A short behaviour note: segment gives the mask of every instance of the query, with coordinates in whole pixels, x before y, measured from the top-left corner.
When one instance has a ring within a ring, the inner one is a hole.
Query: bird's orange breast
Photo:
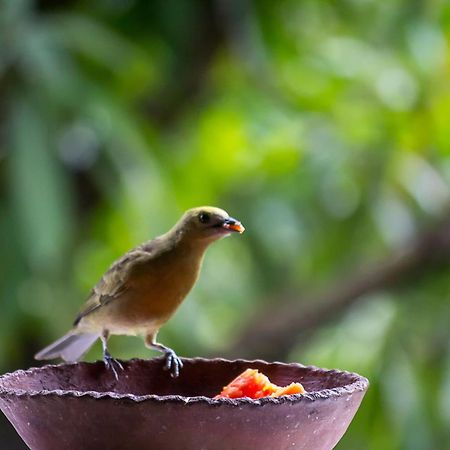
[[[110,321],[111,332],[115,328],[135,328],[143,329],[147,326],[158,328],[169,319],[192,288],[198,277],[204,254],[198,255],[187,252],[183,254],[174,254],[170,253],[153,260],[134,271],[127,283],[129,287],[120,298],[113,300],[109,305],[105,305],[101,314],[104,318],[105,325]]]

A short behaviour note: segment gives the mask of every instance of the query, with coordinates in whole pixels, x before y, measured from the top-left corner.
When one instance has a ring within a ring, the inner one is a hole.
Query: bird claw
[[[172,379],[173,378],[177,378],[179,375],[180,371],[183,367],[183,363],[182,361],[176,354],[173,350],[169,349],[165,352],[165,364],[164,369],[170,371]]]
[[[116,380],[118,380],[118,370],[122,370],[123,372],[124,368],[123,365],[117,360],[113,358],[109,355],[105,355],[104,357],[104,361],[106,368],[112,371]]]

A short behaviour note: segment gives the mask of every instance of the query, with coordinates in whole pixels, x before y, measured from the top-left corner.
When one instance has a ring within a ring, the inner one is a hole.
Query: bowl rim
[[[102,392],[90,390],[86,391],[81,391],[73,389],[29,390],[3,387],[3,381],[16,376],[27,376],[50,369],[80,365],[92,365],[104,362],[101,361],[52,364],[13,371],[0,376],[0,398],[11,397],[27,397],[31,398],[42,396],[70,397],[75,398],[87,397],[99,400],[106,398],[117,400],[128,400],[132,402],[139,403],[147,401],[161,403],[168,402],[186,405],[197,403],[203,403],[214,406],[225,405],[237,406],[248,405],[258,405],[292,403],[302,401],[314,401],[350,395],[357,392],[365,392],[370,384],[368,379],[354,372],[337,369],[328,369],[310,365],[305,365],[298,363],[270,362],[260,359],[249,360],[243,359],[208,358],[196,357],[194,358],[181,358],[183,362],[192,363],[203,363],[208,362],[254,364],[266,366],[274,365],[306,369],[311,372],[340,376],[348,376],[356,379],[351,383],[333,388],[299,394],[293,394],[276,397],[264,397],[260,399],[253,399],[246,397],[234,399],[226,398],[217,399],[204,396],[184,396],[176,394],[162,395],[153,394],[139,395],[106,391]],[[136,358],[124,361],[119,360],[126,363],[156,361],[163,358],[158,357],[149,360]]]

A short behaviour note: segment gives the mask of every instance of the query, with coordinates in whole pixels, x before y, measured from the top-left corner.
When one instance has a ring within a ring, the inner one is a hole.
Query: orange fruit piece
[[[235,398],[248,397],[252,399],[257,399],[270,396],[273,397],[277,397],[283,395],[300,394],[306,392],[300,383],[291,383],[290,385],[283,387],[278,386],[270,382],[267,376],[266,376],[255,369],[247,369],[239,375],[223,388],[220,394],[213,398]]]

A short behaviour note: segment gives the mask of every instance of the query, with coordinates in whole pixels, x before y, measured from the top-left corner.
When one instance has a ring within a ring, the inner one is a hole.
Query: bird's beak
[[[245,227],[237,220],[233,218],[229,217],[229,218],[225,220],[222,224],[222,227],[228,230],[238,232],[241,234],[245,231]]]

